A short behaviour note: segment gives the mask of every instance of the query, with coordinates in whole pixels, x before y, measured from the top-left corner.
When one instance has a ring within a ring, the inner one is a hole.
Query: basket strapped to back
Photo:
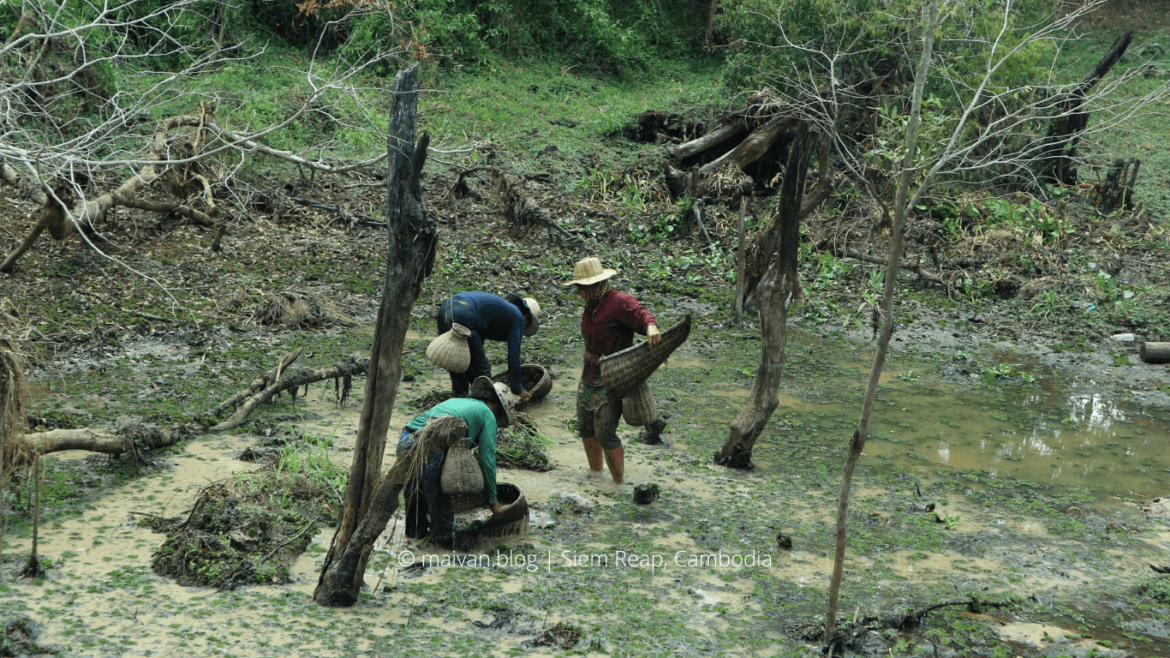
[[[449,495],[460,494],[468,494],[484,490],[484,479],[479,463],[462,438],[448,449],[442,468],[440,484],[442,492]]]
[[[426,351],[427,358],[434,364],[451,372],[462,373],[466,371],[470,364],[470,347],[468,343],[472,331],[460,324],[455,323],[448,332],[444,333],[431,341]]]
[[[636,427],[647,425],[655,420],[658,416],[658,409],[655,397],[650,390],[647,382],[643,381],[628,395],[622,401],[622,415],[628,425]]]
[[[599,362],[602,382],[608,394],[620,398],[624,398],[631,394],[638,385],[646,380],[688,337],[692,323],[692,315],[688,313],[684,320],[664,332],[658,344],[652,347],[645,341],[619,352],[601,358]]]

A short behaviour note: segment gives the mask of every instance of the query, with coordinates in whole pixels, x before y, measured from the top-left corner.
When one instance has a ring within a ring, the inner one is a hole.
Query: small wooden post
[[[748,203],[747,197],[742,197],[740,210],[737,222],[737,233],[738,239],[736,269],[736,293],[734,307],[736,324],[739,325],[742,321],[744,301],[744,296],[746,285],[745,223]]]
[[[38,545],[40,489],[41,481],[42,477],[41,472],[41,459],[39,451],[35,457],[33,469],[34,481],[33,519],[32,538],[31,549],[28,562],[25,568],[24,573],[30,577],[36,577],[40,571],[37,553]]]

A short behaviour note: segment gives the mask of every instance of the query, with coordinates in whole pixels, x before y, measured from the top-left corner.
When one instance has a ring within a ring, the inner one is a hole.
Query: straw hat
[[[591,257],[580,260],[574,266],[573,280],[562,285],[592,285],[616,275],[616,270],[603,268],[599,259],[595,257]]]
[[[486,376],[480,376],[472,383],[470,391],[472,398],[489,397],[493,396],[500,405],[500,412],[496,414],[497,418],[497,424],[499,428],[506,428],[515,422],[515,404],[516,400],[506,384],[496,383]]]
[[[427,358],[436,365],[454,373],[461,373],[466,371],[470,363],[470,350],[467,339],[471,337],[471,331],[462,325],[454,323],[449,331],[444,333],[431,341],[426,351]]]
[[[521,305],[529,311],[531,317],[526,323],[524,335],[529,336],[535,335],[539,331],[541,310],[539,305],[533,297],[521,298],[517,295],[513,294],[509,294],[504,297],[510,303]]]

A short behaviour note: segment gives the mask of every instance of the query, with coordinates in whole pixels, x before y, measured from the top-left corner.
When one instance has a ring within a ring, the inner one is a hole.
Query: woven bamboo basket
[[[497,500],[503,507],[501,514],[493,520],[486,496],[482,491],[474,494],[452,496],[456,512],[455,524],[457,534],[461,536],[461,543],[473,544],[477,540],[523,535],[529,530],[529,508],[523,492],[515,485],[503,482],[497,482]]]
[[[600,359],[601,378],[607,393],[615,397],[624,398],[630,395],[638,385],[646,380],[688,337],[692,326],[692,315],[688,313],[684,320],[662,333],[662,337],[658,344],[652,347],[644,341],[634,346]]]
[[[646,381],[643,381],[628,395],[622,401],[622,415],[627,424],[636,427],[644,426],[654,421],[658,416],[658,408],[656,400]]]
[[[451,372],[458,373],[465,372],[470,364],[470,349],[468,341],[471,335],[471,330],[455,322],[450,330],[435,338],[428,346],[426,353],[427,358],[434,364]]]
[[[531,394],[530,403],[538,401],[548,395],[552,389],[552,379],[547,368],[536,364],[522,364],[521,369],[521,377],[524,388]],[[508,384],[508,370],[492,375],[492,381]]]
[[[463,439],[448,449],[443,461],[440,482],[442,492],[446,494],[469,494],[484,489],[484,480],[480,464]]]

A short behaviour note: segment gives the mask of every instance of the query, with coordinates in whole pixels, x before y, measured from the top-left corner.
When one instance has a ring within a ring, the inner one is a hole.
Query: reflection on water
[[[1083,396],[1072,396],[1068,397],[1069,417],[1073,422],[1088,422],[1090,429],[1099,428],[1103,430],[1108,430],[1114,421],[1125,422],[1126,414],[1111,401],[1098,394]]]
[[[1036,482],[1097,489],[1104,492],[1138,491],[1152,495],[1166,491],[1170,469],[1170,451],[1165,450],[1170,423],[1136,407],[1101,394],[1068,395],[1057,392],[1013,396],[1002,390],[947,390],[943,387],[916,383],[884,393],[893,402],[875,412],[873,439],[865,451],[887,463],[947,466],[1012,476]]]
[[[1031,386],[969,387],[932,381],[920,371],[913,376],[893,372],[879,390],[866,456],[868,462],[932,472],[938,468],[978,471],[972,477],[1013,477],[1037,483],[1093,489],[1106,494],[1132,491],[1151,496],[1170,494],[1170,450],[1166,450],[1170,421],[1161,411],[1117,399],[1106,393],[1068,393],[1058,381],[1044,379]],[[818,451],[843,445],[855,428],[863,392],[852,359],[814,354],[803,364],[796,358],[786,371],[777,411],[761,443],[760,461],[767,463],[766,444],[803,445]],[[741,407],[743,398],[732,397],[750,386],[746,380],[728,388],[728,382],[711,381],[706,396],[712,406],[692,412],[710,423],[728,422]]]

